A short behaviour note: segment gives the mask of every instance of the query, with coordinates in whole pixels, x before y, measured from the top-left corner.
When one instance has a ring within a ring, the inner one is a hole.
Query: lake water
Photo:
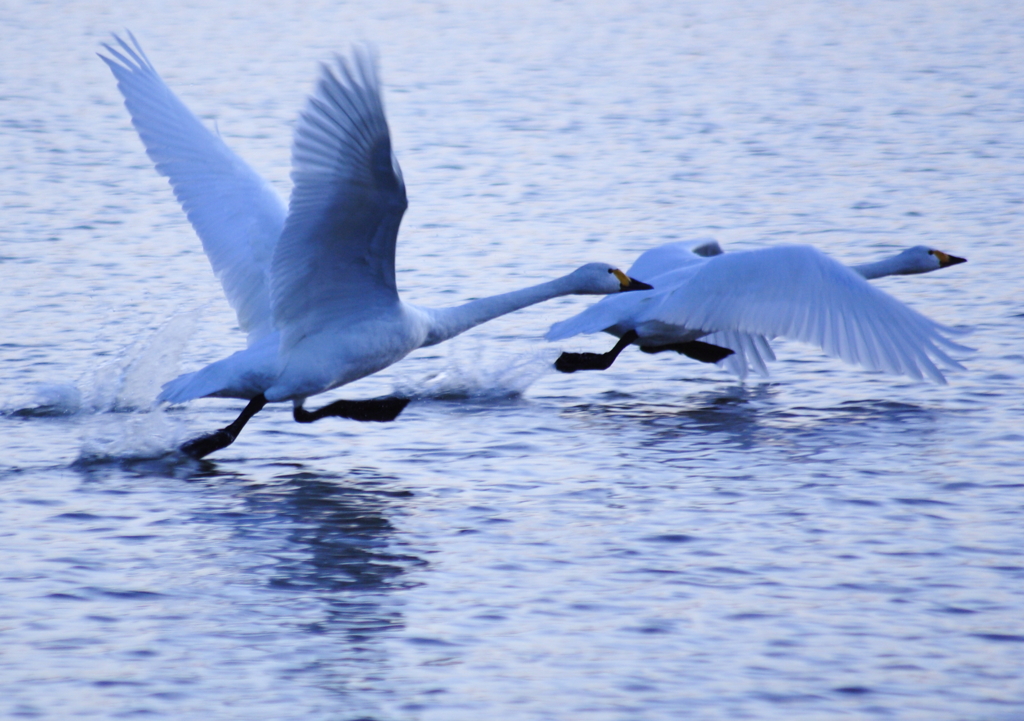
[[[1024,7],[1018,2],[673,2],[304,2],[75,2],[9,3],[0,9],[0,713],[11,718],[327,719],[336,720],[985,719],[1024,719],[1024,294]],[[229,423],[242,404],[208,399],[167,411],[151,407],[160,383],[245,345],[192,230],[139,144],[110,73],[94,53],[122,27],[133,30],[168,83],[286,196],[291,126],[321,62],[363,40],[379,49],[387,110],[411,199],[398,246],[399,287],[408,301],[441,306],[534,283],[594,260],[628,266],[642,250],[665,241],[712,234],[729,249],[807,242],[851,264],[923,243],[970,259],[938,274],[882,280],[878,285],[940,322],[973,328],[962,370],[945,387],[862,371],[793,343],[777,343],[771,378],[739,382],[724,371],[677,357],[626,352],[609,372],[560,375],[549,367],[561,349],[605,351],[608,336],[545,344],[546,326],[587,306],[587,299],[562,299],[501,319],[310,404],[401,390],[418,396],[395,424],[293,423],[286,405],[267,407],[232,446],[199,464],[168,452],[184,439]]]

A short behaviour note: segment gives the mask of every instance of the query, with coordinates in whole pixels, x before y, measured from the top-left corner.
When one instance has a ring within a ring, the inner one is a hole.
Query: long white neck
[[[431,326],[423,346],[430,346],[449,339],[485,322],[514,311],[557,297],[582,292],[570,275],[519,290],[472,301],[456,307],[437,309],[423,308],[430,318]]]
[[[892,275],[907,274],[908,270],[900,255],[896,255],[879,261],[849,267],[866,279],[875,279]]]

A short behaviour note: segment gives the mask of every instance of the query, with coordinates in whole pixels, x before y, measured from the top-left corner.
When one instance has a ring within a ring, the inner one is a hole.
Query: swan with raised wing
[[[592,262],[556,280],[449,308],[435,309],[404,303],[398,296],[395,274],[395,246],[400,223],[407,204],[404,182],[392,146],[382,104],[375,60],[358,50],[351,61],[338,57],[335,67],[323,66],[315,89],[297,123],[292,147],[292,195],[287,210],[271,187],[192,114],[161,79],[131,34],[131,44],[115,36],[117,47],[106,45],[109,56],[100,56],[113,71],[134,124],[158,171],[167,176],[198,236],[248,339],[248,348],[166,384],[158,400],[177,403],[204,396],[241,398],[250,401],[234,423],[182,445],[181,451],[198,459],[233,442],[246,423],[269,402],[292,401],[295,421],[310,422],[331,415],[363,421],[393,421],[410,400],[398,397],[337,401],[315,411],[304,409],[305,399],[379,371],[419,348],[442,342],[492,318],[559,296],[571,294],[606,294],[651,288],[610,265]]]

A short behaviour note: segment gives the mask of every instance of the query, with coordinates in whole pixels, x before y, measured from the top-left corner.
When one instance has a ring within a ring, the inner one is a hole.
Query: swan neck
[[[851,269],[866,279],[874,279],[892,275],[907,274],[909,271],[901,265],[899,257],[895,256],[875,262],[851,266]]]
[[[464,332],[480,324],[509,313],[553,298],[578,292],[566,276],[561,278],[518,290],[472,301],[456,307],[437,309],[430,309],[431,325],[424,346],[434,345]]]

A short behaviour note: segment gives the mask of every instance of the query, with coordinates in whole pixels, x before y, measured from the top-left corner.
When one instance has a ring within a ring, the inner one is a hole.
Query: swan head
[[[942,251],[930,248],[922,245],[918,245],[905,250],[898,254],[895,258],[899,265],[898,274],[914,274],[928,272],[966,262],[966,259],[948,254]]]
[[[572,285],[574,294],[595,294],[604,295],[628,291],[643,290],[651,290],[652,286],[630,277],[616,267],[603,263],[587,263],[565,277]]]

